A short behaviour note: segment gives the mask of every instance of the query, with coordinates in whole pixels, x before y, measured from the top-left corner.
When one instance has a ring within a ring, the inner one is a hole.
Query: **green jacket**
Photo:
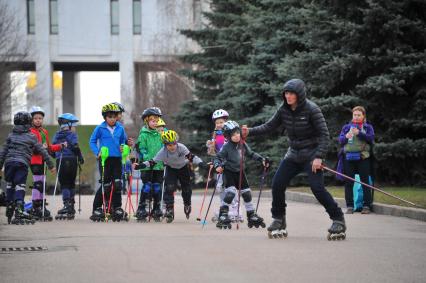
[[[148,161],[153,159],[163,146],[160,133],[156,130],[149,129],[148,127],[144,126],[141,130],[139,134],[138,141],[137,139],[136,146],[137,150],[141,157],[142,161]],[[152,169],[155,170],[163,170],[163,163],[159,161]],[[146,172],[152,168],[148,167],[141,170]]]

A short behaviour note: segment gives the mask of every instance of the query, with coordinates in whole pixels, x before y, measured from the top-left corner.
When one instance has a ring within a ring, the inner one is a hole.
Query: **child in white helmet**
[[[212,119],[215,125],[215,128],[211,139],[206,142],[208,150],[208,155],[215,157],[217,153],[221,150],[226,141],[223,132],[223,127],[229,117],[229,114],[226,110],[220,109],[214,111],[212,115]],[[238,199],[239,198],[235,197],[229,210],[229,216],[232,222],[236,222],[238,221],[243,222],[243,216],[238,214]],[[219,193],[220,203],[221,207],[223,204],[224,193],[223,186],[222,174],[216,174],[216,189]],[[217,221],[219,214],[219,209],[211,221]]]

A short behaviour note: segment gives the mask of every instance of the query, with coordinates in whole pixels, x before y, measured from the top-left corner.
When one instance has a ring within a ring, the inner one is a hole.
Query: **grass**
[[[426,188],[416,187],[388,187],[377,187],[380,189],[404,199],[412,202],[426,209]],[[379,203],[411,207],[411,205],[405,203],[398,200],[385,195],[377,191],[374,194],[374,202]],[[344,187],[342,186],[338,187],[334,186],[328,186],[327,189],[334,197],[340,198],[344,198]],[[289,188],[290,191],[296,191],[301,192],[313,194],[312,193],[309,187],[296,187],[294,188]]]

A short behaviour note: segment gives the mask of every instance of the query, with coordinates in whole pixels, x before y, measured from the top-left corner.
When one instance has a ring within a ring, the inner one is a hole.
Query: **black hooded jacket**
[[[306,90],[304,82],[299,79],[292,79],[284,84],[283,97],[285,91],[290,91],[296,93],[298,99],[296,109],[293,111],[287,103],[285,97],[283,103],[268,122],[259,126],[249,129],[249,134],[254,136],[269,133],[283,125],[289,138],[289,148],[285,157],[293,160],[299,162],[311,161],[315,158],[324,158],[328,149],[329,137],[329,132],[323,115],[319,107],[313,102],[306,98]]]
[[[0,171],[4,164],[4,163],[11,162],[19,162],[29,166],[31,158],[33,153],[37,153],[42,154],[43,158],[46,162],[50,170],[55,166],[49,157],[47,150],[43,148],[42,144],[38,143],[36,136],[30,132],[30,125],[15,125],[12,131],[7,138],[1,151],[0,152]]]

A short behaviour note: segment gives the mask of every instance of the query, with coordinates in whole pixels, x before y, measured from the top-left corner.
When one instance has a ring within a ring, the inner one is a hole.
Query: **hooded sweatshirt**
[[[46,162],[49,169],[52,169],[54,166],[48,154],[47,150],[43,148],[42,144],[38,142],[36,136],[30,132],[30,125],[15,125],[12,131],[7,138],[0,153],[0,170],[5,163],[12,162],[17,162],[22,163],[29,166],[33,154],[41,154],[42,157]]]
[[[329,132],[323,115],[319,107],[313,102],[306,98],[306,90],[304,82],[299,79],[292,79],[284,84],[283,97],[283,103],[268,122],[262,125],[255,127],[249,129],[249,134],[254,136],[274,132],[278,127],[283,126],[287,133],[289,140],[289,147],[285,157],[293,160],[297,162],[304,162],[313,160],[315,158],[324,159],[327,152],[329,140]],[[291,109],[290,105],[288,105],[284,96],[284,91],[289,91],[294,92],[297,96],[297,106],[295,110]]]

